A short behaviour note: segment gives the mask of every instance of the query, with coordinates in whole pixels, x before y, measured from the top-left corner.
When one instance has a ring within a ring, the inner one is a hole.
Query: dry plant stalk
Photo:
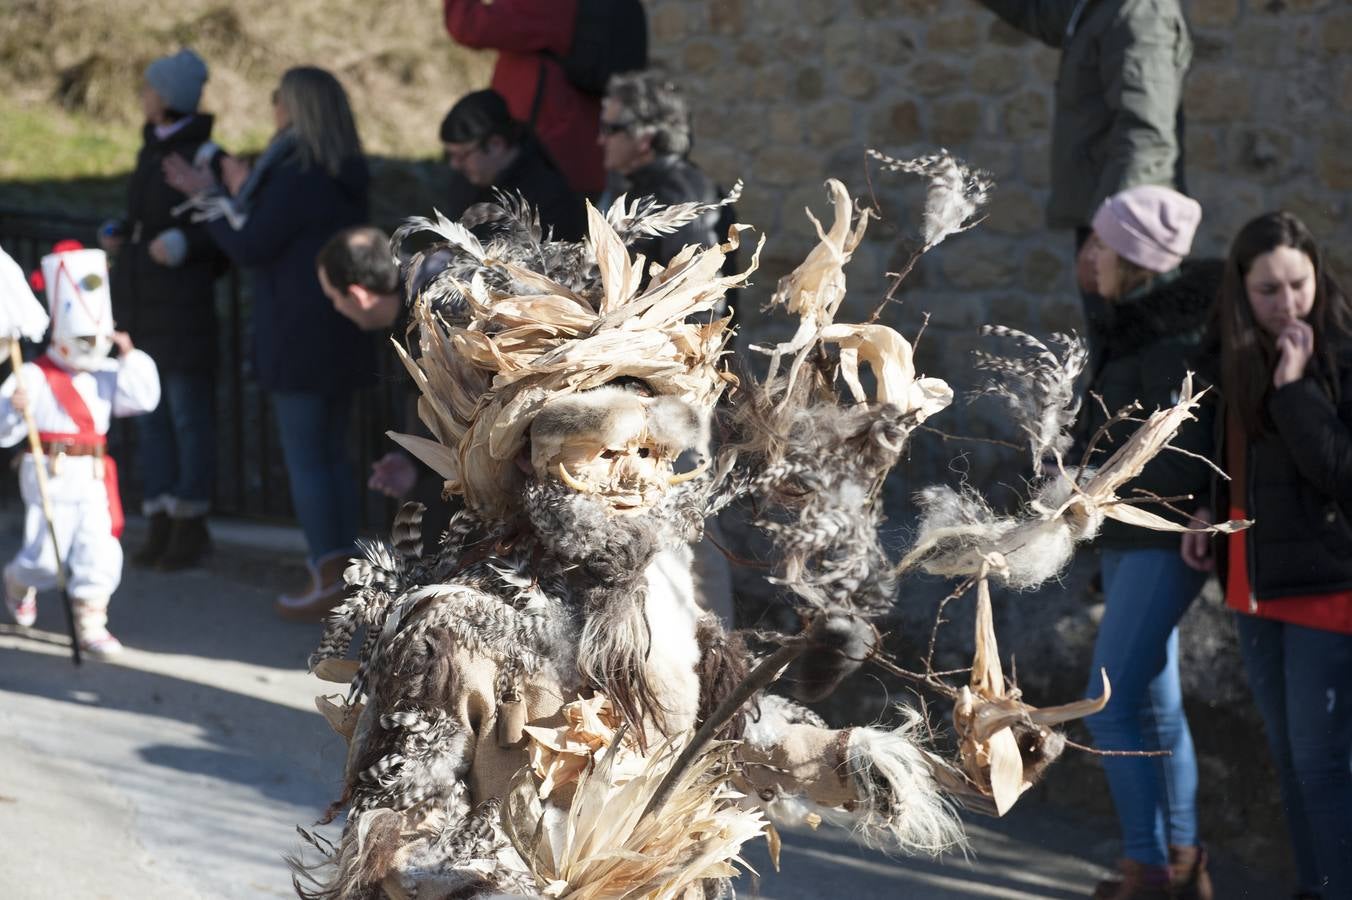
[[[759,811],[741,806],[742,795],[730,787],[734,744],[714,743],[680,772],[674,788],[659,814],[647,814],[644,809],[673,764],[689,734],[667,739],[646,757],[623,747],[624,734],[610,729],[604,714],[605,698],[568,716],[598,731],[584,734],[574,728],[568,741],[574,749],[593,742],[609,730],[609,743],[598,746],[576,772],[576,788],[561,825],[550,827],[539,767],[525,769],[519,774],[501,810],[504,830],[534,876],[543,897],[582,900],[619,897],[671,898],[702,897],[701,881],[738,875],[734,862],[749,868],[739,855],[742,844],[764,833],[768,824]],[[545,740],[545,772],[557,771],[553,747],[559,743],[555,729],[530,729],[531,741]]]

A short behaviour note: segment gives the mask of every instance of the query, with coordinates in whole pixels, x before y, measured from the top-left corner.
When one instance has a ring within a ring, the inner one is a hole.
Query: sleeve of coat
[[[1052,47],[1061,47],[1065,39],[1065,32],[1078,0],[977,0],[1011,26]]]
[[[1170,184],[1174,178],[1179,149],[1177,127],[1183,76],[1179,66],[1186,66],[1184,22],[1174,17],[1140,14],[1125,22],[1116,23],[1104,37],[1099,64],[1104,100],[1113,117],[1098,185],[1086,208],[1095,210],[1104,199],[1126,188],[1141,184]]]
[[[444,0],[444,17],[447,31],[458,44],[474,49],[493,49],[525,53],[546,51],[564,53],[571,45],[578,0]]]
[[[1329,497],[1341,500],[1352,500],[1352,432],[1340,417],[1333,402],[1315,380],[1309,376],[1272,391],[1268,404],[1268,411],[1279,435],[1292,457],[1301,476]]]
[[[235,263],[246,267],[270,263],[282,255],[293,236],[302,229],[313,203],[302,196],[297,177],[274,177],[262,186],[242,228],[236,231],[223,217],[209,222],[206,226],[212,239]]]
[[[112,414],[117,417],[140,415],[154,410],[159,403],[161,390],[157,367],[153,359],[143,351],[134,350],[119,359],[116,384],[112,405]]]

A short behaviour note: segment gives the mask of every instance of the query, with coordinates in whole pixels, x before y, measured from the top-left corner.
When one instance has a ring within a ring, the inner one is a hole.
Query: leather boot
[[[1171,900],[1177,896],[1171,886],[1171,871],[1168,867],[1151,866],[1132,859],[1120,859],[1117,865],[1123,876],[1118,879],[1110,879],[1099,882],[1091,896],[1096,900]]]
[[[172,530],[172,522],[167,512],[161,511],[152,514],[149,518],[149,530],[145,541],[130,558],[134,565],[144,567],[154,566],[162,557],[168,548]]]
[[[1214,900],[1213,886],[1207,868],[1208,857],[1205,848],[1201,846],[1169,846],[1169,864],[1171,884],[1177,896],[1183,900]]]
[[[347,587],[342,575],[348,566],[352,551],[344,550],[326,555],[314,563],[307,562],[311,576],[310,589],[304,593],[285,594],[278,597],[274,605],[275,612],[282,618],[294,621],[313,622],[323,621],[331,611],[346,599]]]
[[[167,547],[159,561],[159,568],[166,570],[179,570],[198,566],[210,554],[212,547],[210,534],[207,528],[205,515],[171,519],[172,528]]]

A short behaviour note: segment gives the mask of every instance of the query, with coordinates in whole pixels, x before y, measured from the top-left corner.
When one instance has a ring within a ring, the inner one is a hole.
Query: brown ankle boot
[[[1178,898],[1182,900],[1213,900],[1214,896],[1212,884],[1207,868],[1207,854],[1203,846],[1169,846],[1169,859],[1170,882]]]
[[[1099,882],[1091,896],[1096,900],[1172,900],[1176,895],[1171,886],[1169,867],[1150,866],[1131,859],[1118,860],[1118,867],[1122,874],[1121,879],[1109,879]]]
[[[274,602],[274,610],[282,618],[294,621],[321,622],[346,598],[347,588],[343,575],[353,551],[339,551],[327,555],[314,563],[307,563],[310,575],[309,590],[283,595]]]

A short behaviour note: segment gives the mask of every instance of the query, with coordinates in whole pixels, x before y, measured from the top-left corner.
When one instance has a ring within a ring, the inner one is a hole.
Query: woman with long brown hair
[[[1218,304],[1224,425],[1220,459],[1231,479],[1215,499],[1228,518],[1255,520],[1249,530],[1218,539],[1219,559],[1213,561],[1205,535],[1186,535],[1183,559],[1196,568],[1216,567],[1224,585],[1226,604],[1235,610],[1241,650],[1276,765],[1303,898],[1352,898],[1352,517],[1352,305],[1325,266],[1318,246],[1305,225],[1289,212],[1273,212],[1252,220],[1236,235],[1229,255]]]

